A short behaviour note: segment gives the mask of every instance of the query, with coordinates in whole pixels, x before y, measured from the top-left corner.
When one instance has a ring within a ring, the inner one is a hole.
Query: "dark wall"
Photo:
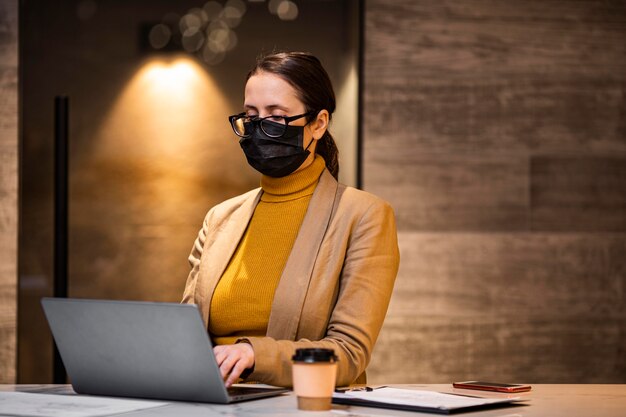
[[[241,111],[245,76],[259,53],[275,49],[308,50],[321,58],[338,90],[346,73],[343,56],[353,52],[355,24],[351,9],[338,0],[302,2],[298,20],[285,22],[267,12],[267,3],[252,3],[236,30],[239,44],[219,65],[202,67],[198,62],[154,83],[146,75],[147,68],[156,62],[154,77],[163,75],[169,63],[185,54],[148,54],[139,47],[142,24],[158,22],[168,13],[185,14],[191,7],[202,7],[207,1],[84,0],[44,1],[21,1],[22,25],[21,63],[23,77],[22,148],[22,226],[20,243],[19,382],[51,382],[51,338],[40,307],[40,297],[52,295],[52,196],[53,102],[55,94],[69,95],[70,107],[69,297],[164,301],[179,302],[189,270],[187,258],[207,210],[223,200],[259,186],[259,174],[249,167],[227,120],[227,116]],[[178,83],[186,77],[190,83]]]
[[[618,1],[399,1],[367,0],[365,12],[364,107],[363,111],[364,188],[389,200],[396,210],[400,233],[401,267],[389,313],[369,373],[377,382],[449,382],[453,380],[486,379],[527,382],[626,383],[626,105],[626,3]]]

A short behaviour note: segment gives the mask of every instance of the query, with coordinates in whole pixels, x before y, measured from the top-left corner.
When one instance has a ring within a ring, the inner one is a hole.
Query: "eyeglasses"
[[[244,138],[250,137],[254,129],[255,125],[259,125],[264,134],[272,138],[280,138],[285,134],[288,124],[293,121],[306,116],[307,117],[315,114],[315,112],[311,111],[305,113],[293,116],[269,116],[261,118],[254,116],[249,116],[245,113],[238,114],[229,116],[229,120],[233,130],[237,136]]]

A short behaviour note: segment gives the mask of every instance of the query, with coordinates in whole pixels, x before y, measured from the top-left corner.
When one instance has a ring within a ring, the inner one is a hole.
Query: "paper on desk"
[[[164,402],[133,400],[74,395],[62,395],[16,392],[0,392],[0,415],[39,417],[92,417],[123,413],[162,406],[168,404]]]
[[[465,407],[469,407],[506,402],[510,402],[516,400],[511,398],[503,399],[469,397],[423,390],[414,390],[384,387],[370,391],[351,391],[341,394],[333,394],[337,397],[348,397],[383,403],[413,406],[417,406],[427,408],[436,408],[444,410],[448,410]]]

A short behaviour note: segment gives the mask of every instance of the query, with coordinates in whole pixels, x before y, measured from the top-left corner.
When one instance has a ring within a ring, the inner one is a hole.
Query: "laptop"
[[[77,393],[121,397],[134,397],[166,400],[217,403],[223,404],[278,395],[289,390],[282,388],[237,386],[226,389],[213,353],[212,346],[197,306],[190,304],[58,298],[43,298],[41,302],[59,352],[68,374],[73,388]]]

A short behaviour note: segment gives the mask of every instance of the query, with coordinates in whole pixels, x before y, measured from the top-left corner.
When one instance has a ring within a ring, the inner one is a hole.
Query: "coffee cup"
[[[299,410],[319,411],[330,410],[331,406],[332,397],[335,386],[337,370],[337,358],[332,349],[310,348],[297,349],[295,354],[292,358],[292,366],[293,388],[297,398]]]

